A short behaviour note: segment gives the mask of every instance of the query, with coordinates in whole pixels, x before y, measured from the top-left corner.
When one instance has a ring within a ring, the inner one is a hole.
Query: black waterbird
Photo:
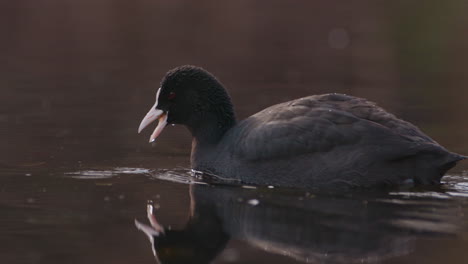
[[[181,66],[168,72],[162,81],[156,96],[156,102],[142,121],[139,128],[139,132],[158,118],[159,122],[150,138],[150,142],[154,141],[167,124],[181,124],[186,126],[193,136],[191,158],[192,169],[251,184],[309,188],[373,187],[397,185],[409,181],[418,184],[438,184],[444,173],[466,157],[449,151],[440,145],[413,125],[394,116],[372,102],[364,99],[342,94],[327,94],[310,96],[272,106],[242,121],[236,120],[230,97],[223,85],[211,74],[202,68],[193,66]]]

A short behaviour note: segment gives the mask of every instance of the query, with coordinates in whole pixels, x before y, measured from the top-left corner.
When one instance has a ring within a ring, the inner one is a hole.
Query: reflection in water
[[[228,234],[223,230],[224,226],[221,218],[210,209],[203,207],[199,209],[203,212],[196,212],[196,215],[192,215],[184,230],[165,230],[157,221],[152,212],[152,206],[148,205],[148,216],[151,226],[144,225],[136,220],[135,223],[137,227],[147,235],[152,245],[153,253],[159,263],[210,263],[224,248],[229,239]]]
[[[393,192],[389,194],[349,193],[336,195],[300,193],[296,191],[277,189],[250,189],[204,185],[192,185],[190,189],[191,203],[190,219],[182,230],[171,230],[163,227],[156,219],[152,212],[152,206],[147,207],[150,226],[137,221],[135,225],[149,237],[157,260],[161,263],[210,263],[224,250],[229,240],[241,240],[255,248],[271,253],[285,256],[300,262],[326,263],[350,263],[373,262],[408,254],[412,251],[416,238],[426,236],[455,236],[459,228],[461,221],[455,201],[448,196],[441,198],[428,192],[419,192],[420,197],[409,197],[407,193],[418,194],[412,191]]]

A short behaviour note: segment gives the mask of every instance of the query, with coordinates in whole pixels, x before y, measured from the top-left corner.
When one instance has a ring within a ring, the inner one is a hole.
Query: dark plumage
[[[220,82],[212,75],[199,67],[189,66],[182,66],[167,73],[162,82],[155,107],[148,114],[142,122],[140,130],[157,118],[161,119],[156,137],[167,123],[181,124],[187,126],[193,136],[191,160],[193,169],[252,184],[313,188],[362,187],[369,187],[395,185],[412,179],[417,184],[437,184],[445,172],[465,157],[448,151],[413,125],[398,118],[372,103],[364,99],[341,94],[330,94],[310,96],[272,106],[240,122],[236,121],[230,97]]]

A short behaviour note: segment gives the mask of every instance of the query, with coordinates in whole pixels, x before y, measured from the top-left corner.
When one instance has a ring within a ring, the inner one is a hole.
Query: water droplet
[[[255,206],[259,204],[259,200],[255,199],[252,199],[247,202],[249,205]]]
[[[27,173],[26,172],[25,176],[29,177],[33,175],[31,173]]]

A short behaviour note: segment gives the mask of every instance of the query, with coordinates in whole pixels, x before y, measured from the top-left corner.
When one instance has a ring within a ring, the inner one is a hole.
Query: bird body
[[[155,109],[161,111],[169,123],[179,123],[187,126],[193,135],[191,163],[193,169],[250,184],[313,188],[370,187],[397,185],[410,180],[417,184],[437,184],[445,172],[465,157],[448,151],[422,132],[415,126],[392,115],[368,100],[342,94],[329,94],[309,96],[269,107],[240,122],[236,122],[230,97],[220,82],[209,73],[200,68],[191,66],[182,66],[168,73],[163,80]],[[168,100],[170,94],[178,96]],[[165,125],[160,122],[159,127]]]

